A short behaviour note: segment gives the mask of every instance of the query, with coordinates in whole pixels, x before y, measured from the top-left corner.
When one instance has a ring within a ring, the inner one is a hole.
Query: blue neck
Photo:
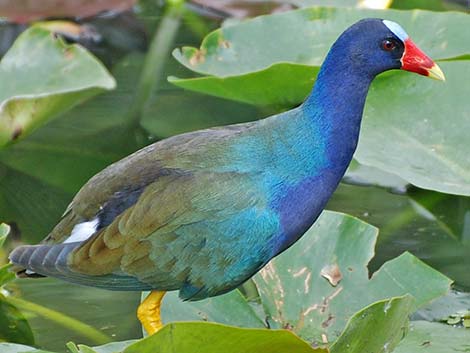
[[[324,138],[330,142],[327,151],[331,163],[330,167],[346,169],[349,164],[357,145],[361,121],[367,93],[374,76],[358,70],[351,66],[348,60],[342,58],[341,48],[332,48],[319,73],[313,90],[302,106],[305,115],[310,119],[311,123],[321,126],[325,133]]]
[[[306,152],[311,154],[310,159],[321,154],[323,162],[311,171],[310,175],[299,182],[286,186],[282,191],[283,197],[276,202],[283,230],[274,247],[275,253],[279,253],[287,248],[300,238],[314,222],[321,212],[342,178],[352,158],[357,145],[362,115],[368,89],[374,77],[363,72],[355,72],[348,62],[341,57],[341,49],[332,50],[323,65],[312,92],[300,108],[304,119],[303,126],[297,126],[299,130],[306,129],[310,127],[317,131],[316,141],[313,141],[314,146],[306,148]],[[312,141],[302,141],[306,145],[312,145]]]

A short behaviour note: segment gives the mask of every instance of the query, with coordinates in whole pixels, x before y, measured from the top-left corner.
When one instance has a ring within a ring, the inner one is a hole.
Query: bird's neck
[[[345,60],[337,60],[337,55],[329,55],[325,61],[319,73],[313,90],[302,106],[305,115],[311,123],[321,127],[325,139],[331,142],[327,151],[331,163],[338,166],[347,167],[357,145],[361,121],[366,98],[369,87],[374,77],[363,72],[359,72]]]
[[[348,66],[329,57],[324,64],[319,74],[313,91],[300,108],[302,112],[302,123],[297,128],[300,134],[306,134],[311,129],[316,130],[313,134],[315,141],[310,141],[306,138],[301,139],[306,146],[305,150],[309,158],[315,162],[310,174],[299,181],[286,187],[283,191],[284,196],[277,203],[283,229],[283,235],[277,239],[275,249],[277,253],[286,249],[302,236],[314,222],[321,212],[342,178],[351,160],[357,145],[362,115],[368,89],[373,78],[355,72]]]

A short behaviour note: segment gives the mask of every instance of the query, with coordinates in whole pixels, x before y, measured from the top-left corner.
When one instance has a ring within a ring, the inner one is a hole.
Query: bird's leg
[[[161,314],[160,310],[161,304],[163,298],[166,293],[165,291],[152,291],[144,300],[139,306],[137,310],[137,315],[139,320],[146,331],[150,335],[155,333],[163,326],[160,315]]]

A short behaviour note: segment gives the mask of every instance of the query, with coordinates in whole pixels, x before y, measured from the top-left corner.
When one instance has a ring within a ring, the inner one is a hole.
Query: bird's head
[[[438,65],[416,46],[402,27],[398,24],[392,21],[379,19],[364,19],[353,25],[341,35],[335,45],[343,47],[343,55],[349,56],[349,65],[353,65],[357,71],[366,73],[374,76],[382,72],[393,69],[400,69],[413,72],[439,80],[445,80],[445,77]]]

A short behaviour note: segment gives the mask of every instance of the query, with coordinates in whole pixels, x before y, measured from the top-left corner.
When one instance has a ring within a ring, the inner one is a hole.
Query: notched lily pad
[[[406,334],[408,329],[408,318],[413,306],[413,298],[406,294],[405,296],[388,299],[374,303],[355,314],[349,321],[345,330],[331,348],[330,353],[338,353],[391,352],[403,338]]]
[[[180,87],[198,92],[209,94],[218,97],[225,98],[251,104],[281,107],[289,107],[301,102],[311,88],[315,78],[318,73],[319,67],[301,64],[283,63],[276,63],[265,69],[237,76],[227,77],[208,76],[189,79],[180,79],[173,76],[168,77],[170,82]]]
[[[470,352],[470,330],[452,327],[441,323],[434,323],[423,321],[411,321],[409,333],[393,352],[394,353],[411,353],[422,352],[431,353]]]
[[[245,327],[261,328],[265,327],[265,323],[257,314],[240,292],[236,290],[223,295],[196,302],[182,302],[176,291],[167,293],[164,298],[162,308],[162,317],[164,322],[187,321],[210,321],[230,325]],[[142,297],[146,296],[145,292]]]
[[[414,309],[448,292],[451,281],[441,274],[431,268],[409,253],[405,253],[399,257],[386,263],[369,279],[367,265],[374,255],[374,248],[378,232],[376,228],[351,216],[330,212],[324,212],[317,222],[297,244],[274,259],[254,278],[258,288],[265,311],[272,321],[272,327],[289,327],[307,341],[319,344],[325,341],[334,342],[345,326],[347,321],[355,312],[372,303],[393,296],[412,295],[415,300]],[[335,286],[324,278],[324,267],[336,262],[342,277],[341,281]]]
[[[0,62],[0,80],[2,84],[0,91],[0,147],[24,137],[43,124],[82,101],[103,91],[113,89],[115,85],[115,81],[100,62],[79,45],[67,45],[64,41],[47,30],[33,26],[18,37],[14,44]]]
[[[439,13],[418,10],[412,11],[389,10],[385,12],[378,10],[355,9],[324,7],[312,7],[280,14],[259,17],[235,25],[223,27],[207,35],[201,44],[200,48],[186,47],[174,51],[173,55],[179,62],[197,73],[220,77],[236,76],[263,70],[276,63],[293,63],[314,66],[321,65],[331,45],[344,29],[361,19],[369,17],[376,18],[385,18],[399,22],[423,49],[434,59],[449,59],[470,54],[470,44],[461,28],[468,28],[470,20],[464,13]],[[265,40],[267,32],[274,40]]]
[[[246,329],[233,327],[210,323],[189,323],[174,323],[167,325],[155,334],[137,342],[126,348],[122,353],[143,353],[166,352],[191,353],[195,352],[195,347],[204,347],[198,350],[208,353],[229,353],[252,352],[275,353],[295,352],[298,353],[327,353],[327,350],[311,348],[309,344],[302,340],[292,333],[286,330]]]

